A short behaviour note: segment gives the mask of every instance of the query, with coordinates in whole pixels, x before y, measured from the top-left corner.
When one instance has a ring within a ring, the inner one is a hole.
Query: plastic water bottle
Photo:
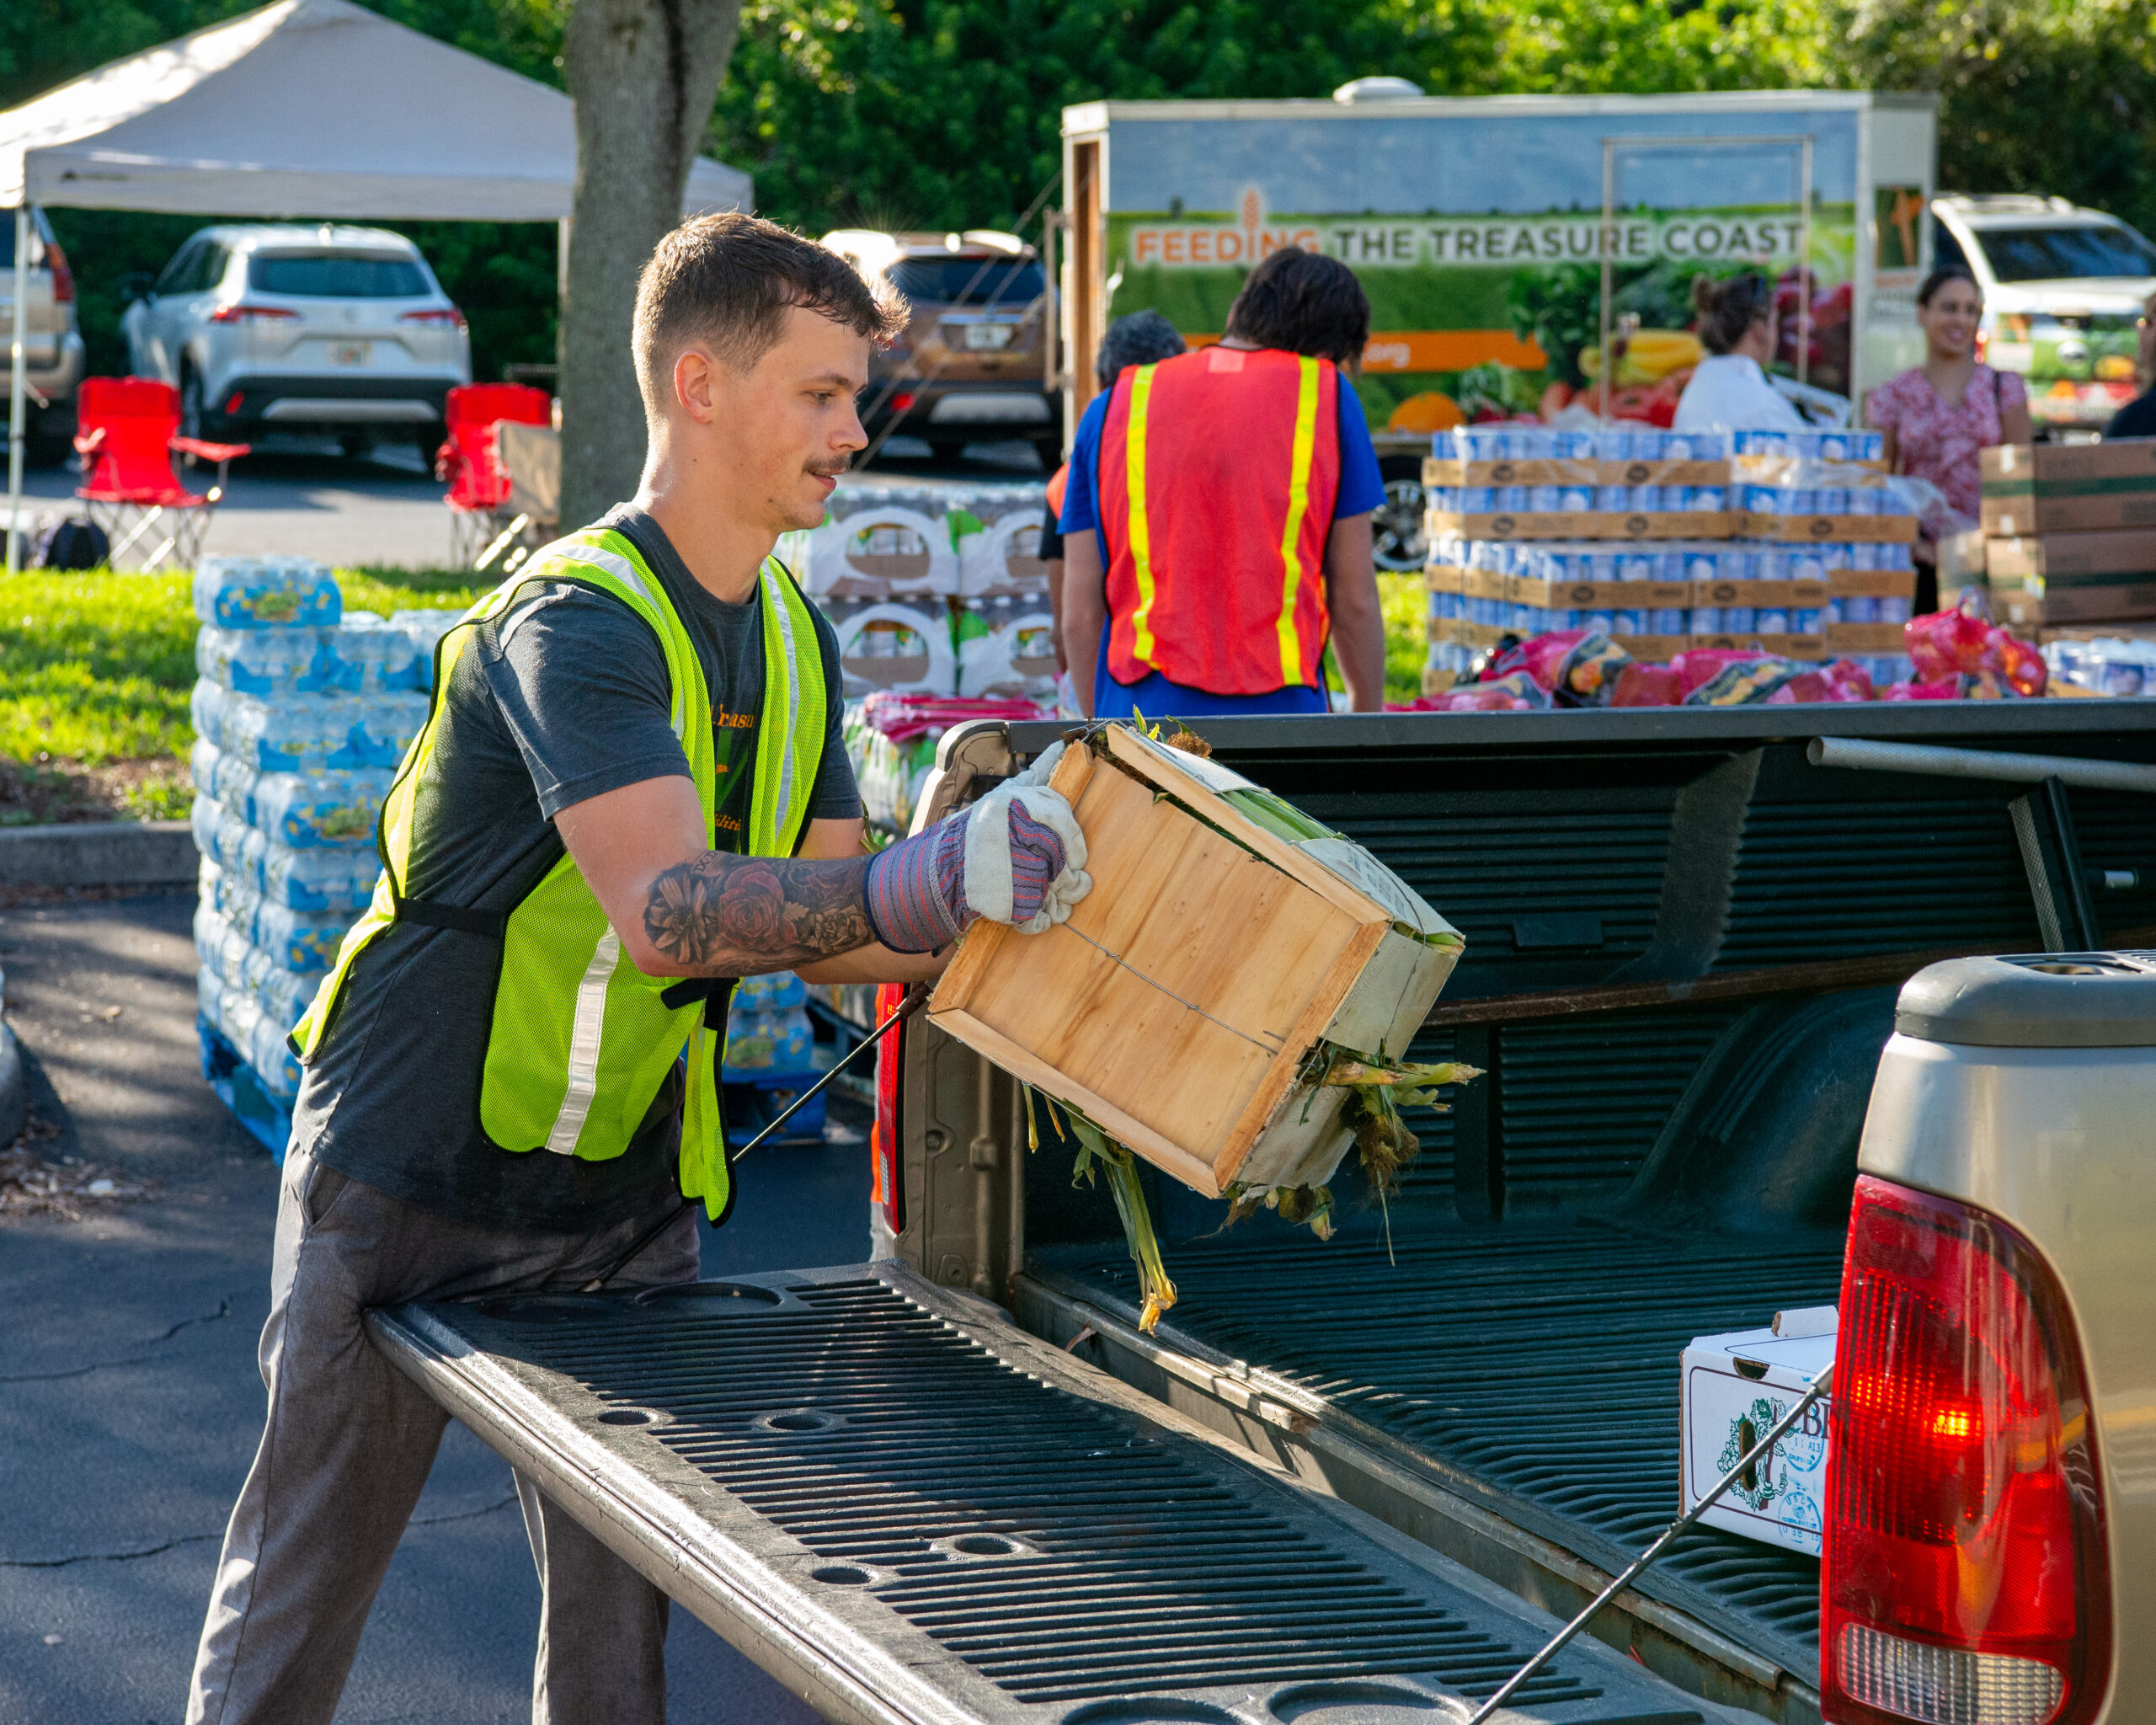
[[[264,772],[303,771],[331,765],[350,720],[339,724],[341,702],[317,698],[298,699],[275,702],[234,692],[226,697],[220,709],[218,738],[221,748]]]
[[[222,628],[206,625],[197,632],[195,661],[199,676],[228,689],[266,697],[315,692],[320,687],[325,659],[324,636],[328,632],[311,628]]]
[[[329,704],[344,722],[341,740],[323,764],[343,767],[395,769],[426,722],[430,704],[428,697],[414,692],[355,697]]]
[[[194,611],[201,622],[227,629],[323,626],[337,623],[342,614],[342,595],[328,565],[306,559],[210,557],[200,559],[191,585]]]
[[[302,911],[262,900],[254,919],[255,943],[269,953],[278,967],[296,972],[327,969],[334,962],[344,933],[355,918],[346,913],[327,914]]]
[[[266,845],[259,865],[265,903],[312,913],[339,913],[354,917],[371,899],[380,861],[371,851],[335,847],[302,849]]]
[[[217,855],[217,834],[225,814],[222,805],[209,795],[198,792],[190,806],[189,816],[192,836],[199,852],[205,857],[215,859]]]
[[[275,1015],[257,1002],[243,1052],[265,1092],[275,1100],[289,1106],[297,1095],[303,1071],[285,1041],[291,1026],[280,1026]]]
[[[351,695],[371,696],[410,690],[416,686],[417,651],[411,636],[402,628],[393,628],[373,613],[361,612],[348,617],[334,628],[321,632],[326,662],[322,682],[325,689]]]
[[[732,1001],[734,1008],[750,1012],[785,1011],[806,1005],[807,985],[793,972],[783,971],[740,979],[734,991]]]
[[[227,692],[219,685],[209,680],[198,678],[190,696],[190,722],[195,734],[215,741],[220,740],[222,708]]]
[[[212,738],[197,737],[190,746],[189,759],[189,777],[198,793],[214,798],[216,794],[216,777],[223,756]]]
[[[413,686],[421,690],[432,690],[435,651],[441,637],[467,613],[461,609],[417,609],[396,611],[389,618],[390,626],[403,630],[414,643],[414,656]]]
[[[234,812],[226,808],[214,835],[215,856],[227,875],[234,875],[250,884],[259,886],[267,840],[259,829],[248,825]]]
[[[312,1005],[323,976],[320,972],[304,975],[275,968],[265,975],[257,992],[266,1018],[280,1027],[280,1034],[289,1033]]]
[[[279,772],[261,775],[253,786],[251,819],[277,844],[296,849],[334,846],[371,846],[385,798],[394,775],[382,769],[329,769],[302,773]]]

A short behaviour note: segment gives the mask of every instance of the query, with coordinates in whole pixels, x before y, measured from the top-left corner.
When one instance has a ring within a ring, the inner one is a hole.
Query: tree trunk
[[[586,524],[637,489],[645,452],[643,413],[630,349],[637,276],[659,238],[678,223],[690,166],[702,141],[738,30],[741,0],[574,0],[563,40],[566,80],[574,104],[578,157],[562,316],[560,387],[563,421],[561,525],[567,531]]]

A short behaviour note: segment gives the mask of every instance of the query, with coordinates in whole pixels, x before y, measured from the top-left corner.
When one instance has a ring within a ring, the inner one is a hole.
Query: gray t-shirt
[[[653,1210],[676,1192],[682,1071],[678,1063],[627,1151],[602,1162],[492,1143],[479,1124],[480,1082],[497,988],[500,943],[487,936],[399,922],[382,934],[351,968],[340,1007],[295,1103],[293,1143],[349,1177],[446,1215],[501,1226],[574,1231]],[[501,617],[476,630],[449,681],[432,769],[439,781],[421,800],[407,898],[507,912],[564,853],[552,817],[562,809],[631,783],[691,771],[670,721],[670,680],[652,629],[623,603],[595,589],[558,581],[533,583]],[[739,850],[764,687],[761,599],[728,605],[698,585],[651,517],[624,505],[601,522],[627,535],[660,580],[696,649],[710,695],[719,764],[718,848]],[[862,809],[841,735],[840,663],[831,626],[815,617],[829,702],[828,728],[808,819],[852,819]]]

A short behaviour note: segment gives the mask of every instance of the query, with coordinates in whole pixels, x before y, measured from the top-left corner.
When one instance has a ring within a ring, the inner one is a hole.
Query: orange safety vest
[[[1174,683],[1219,695],[1251,695],[1321,682],[1320,663],[1329,631],[1322,561],[1340,484],[1338,373],[1332,362],[1275,350],[1241,350],[1214,346],[1123,372],[1115,387],[1102,427],[1098,490],[1107,553],[1108,667],[1118,681],[1131,684],[1157,670]]]

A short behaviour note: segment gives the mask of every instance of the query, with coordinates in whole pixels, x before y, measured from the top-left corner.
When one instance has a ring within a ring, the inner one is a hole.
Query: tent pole
[[[25,197],[14,213],[14,277],[13,291],[8,469],[8,520],[5,566],[8,575],[15,574],[20,567],[19,526],[26,427],[26,387],[24,339],[28,291],[28,260],[29,234],[29,209]]]

